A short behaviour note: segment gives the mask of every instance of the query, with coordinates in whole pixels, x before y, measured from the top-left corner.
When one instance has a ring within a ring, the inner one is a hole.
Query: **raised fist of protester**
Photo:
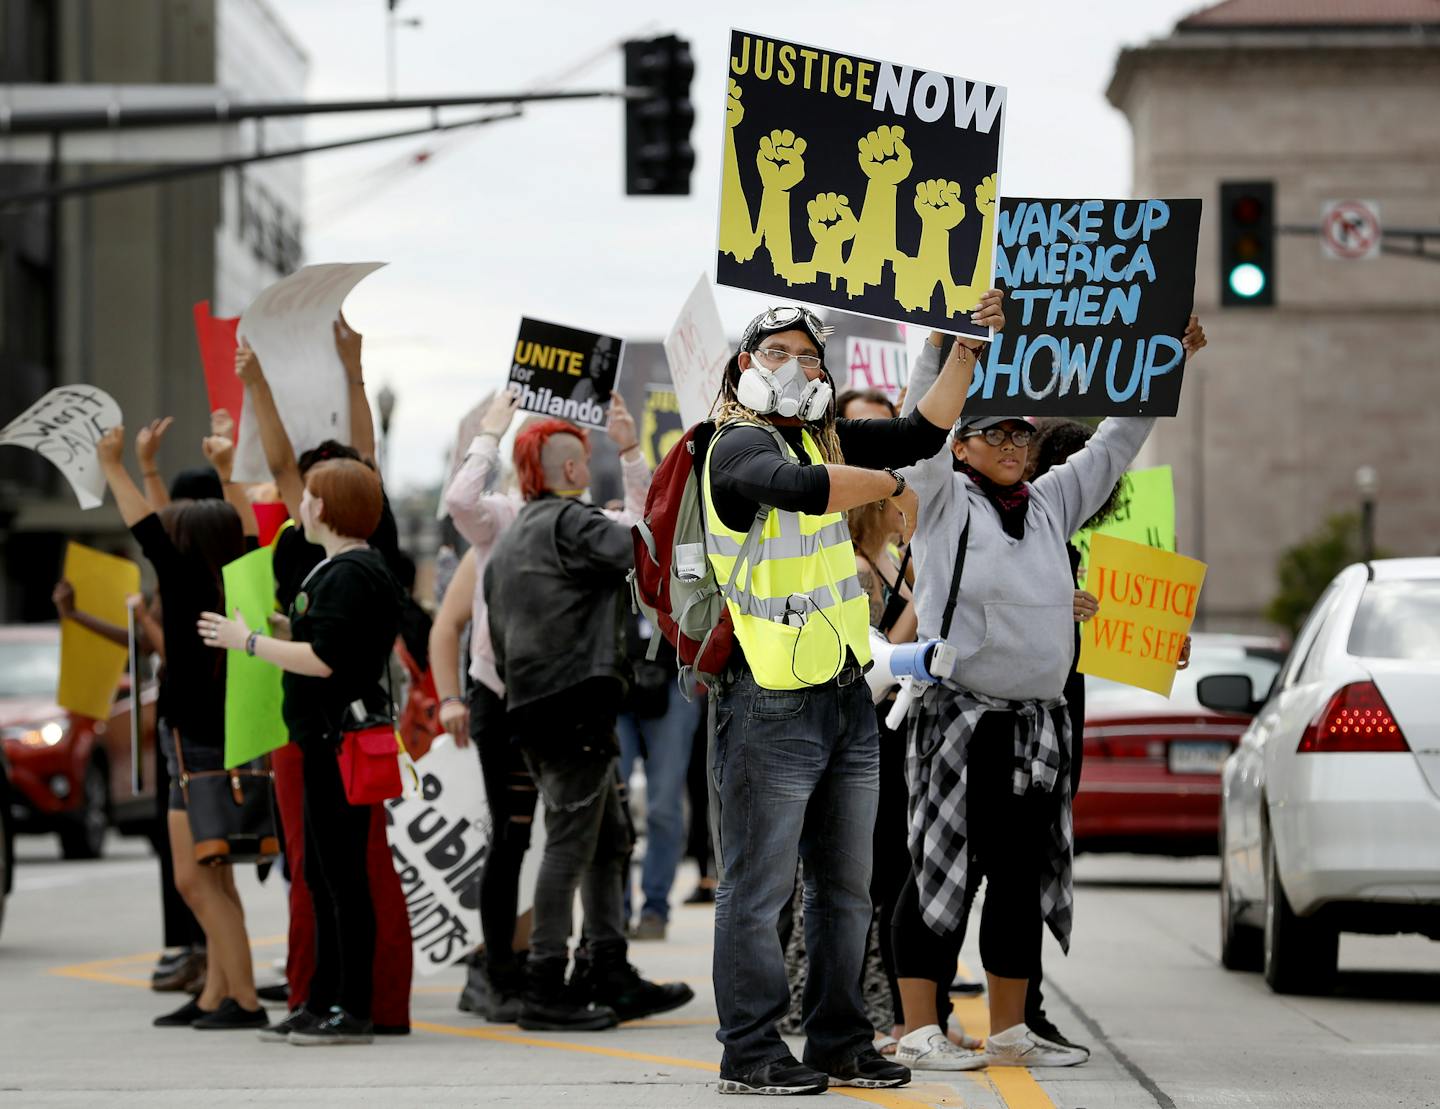
[[[75,611],[75,591],[73,585],[67,580],[63,579],[57,583],[52,591],[52,601],[61,620],[72,618]]]
[[[350,381],[360,381],[362,377],[362,360],[361,356],[363,336],[349,326],[342,312],[333,325],[333,330],[336,348]]]
[[[976,186],[974,196],[976,209],[983,216],[990,215],[995,205],[997,190],[996,176],[992,174],[987,176]]]
[[[1199,324],[1198,316],[1190,315],[1185,332],[1182,336],[1182,344],[1185,350],[1187,361],[1208,344],[1203,327]]]
[[[961,197],[961,186],[955,182],[936,179],[917,182],[913,204],[924,226],[933,226],[940,230],[949,230],[959,225],[965,217],[966,209]]]
[[[1073,598],[1073,613],[1075,621],[1081,623],[1087,622],[1098,613],[1100,606],[1098,598],[1094,595],[1084,590],[1075,590]]]
[[[246,342],[242,340],[236,350],[235,365],[235,371],[238,378],[247,386],[257,384],[264,380],[262,368],[258,356]]]
[[[439,721],[444,731],[451,736],[458,748],[469,747],[469,727],[470,713],[467,705],[462,700],[449,699],[442,704],[439,711]]]
[[[807,146],[806,140],[795,135],[792,131],[777,129],[760,139],[757,157],[757,163],[763,186],[768,189],[789,190],[803,179],[805,170],[803,156]]]
[[[220,614],[209,612],[203,612],[197,621],[197,632],[205,645],[213,648],[231,650],[243,649],[250,634],[248,627],[238,619],[229,619]]]
[[[640,443],[635,419],[626,406],[622,396],[617,392],[612,392],[607,420],[606,434],[614,443],[622,456],[637,448]]]
[[[867,177],[879,183],[895,185],[904,180],[914,168],[911,153],[904,141],[904,127],[883,125],[858,140],[859,165]]]
[[[210,421],[210,435],[234,440],[236,426],[235,419],[225,407],[212,411]]]
[[[235,445],[232,439],[218,435],[212,435],[204,438],[202,442],[202,450],[207,460],[216,471],[223,483],[229,483],[233,472]]]
[[[96,445],[97,456],[102,466],[117,465],[122,462],[124,453],[125,430],[123,425],[118,425],[105,432]]]
[[[161,445],[164,436],[174,422],[173,417],[167,417],[160,419],[152,420],[149,424],[141,428],[136,437],[136,452],[143,470],[153,470],[154,459]]]
[[[731,77],[728,82],[728,92],[726,110],[726,119],[727,127],[734,128],[743,120],[744,108],[741,98],[742,92],[740,85]]]
[[[818,248],[833,245],[838,250],[840,245],[854,238],[858,227],[858,222],[849,205],[848,197],[831,192],[821,192],[807,204],[808,228]]]
[[[1003,330],[1005,323],[1003,307],[1004,293],[996,289],[989,289],[981,297],[979,303],[971,313],[971,322],[978,326],[988,327],[998,331]],[[987,344],[982,340],[962,337],[957,339],[958,343],[977,351]]]
[[[497,439],[502,438],[508,430],[520,405],[520,395],[507,389],[496,394],[490,403],[481,422],[480,434],[492,435]]]

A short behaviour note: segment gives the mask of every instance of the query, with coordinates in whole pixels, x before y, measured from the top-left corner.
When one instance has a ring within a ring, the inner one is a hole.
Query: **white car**
[[[1204,678],[1198,696],[1208,707],[1235,710],[1248,698],[1265,702],[1224,768],[1222,783],[1220,903],[1223,965],[1232,970],[1263,970],[1271,989],[1281,993],[1324,991],[1335,981],[1339,932],[1418,933],[1440,940],[1440,558],[1414,558],[1352,565],[1339,574],[1316,603],[1270,691],[1250,690],[1250,678],[1237,674]]]

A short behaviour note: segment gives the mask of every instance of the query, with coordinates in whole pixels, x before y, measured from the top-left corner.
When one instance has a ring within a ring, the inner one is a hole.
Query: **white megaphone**
[[[940,639],[893,645],[875,629],[871,629],[871,644],[874,663],[866,677],[874,700],[877,704],[898,687],[899,691],[894,705],[886,718],[887,727],[895,731],[903,722],[914,699],[917,685],[930,685],[954,676],[958,657],[954,649]]]

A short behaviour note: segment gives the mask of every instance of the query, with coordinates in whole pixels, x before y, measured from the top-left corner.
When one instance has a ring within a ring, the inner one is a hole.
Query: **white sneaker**
[[[1048,1067],[1065,1067],[1078,1065],[1088,1061],[1089,1053],[1083,1049],[1065,1046],[1040,1037],[1022,1023],[1000,1033],[988,1037],[984,1054],[987,1066]]]
[[[978,1069],[986,1066],[987,1052],[967,1050],[954,1044],[937,1025],[932,1024],[908,1033],[899,1042],[894,1057],[897,1062],[914,1069],[949,1071],[962,1071]]]

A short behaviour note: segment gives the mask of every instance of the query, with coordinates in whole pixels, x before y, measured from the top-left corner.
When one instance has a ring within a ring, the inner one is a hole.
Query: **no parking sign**
[[[1322,212],[1320,227],[1322,249],[1328,257],[1344,260],[1372,259],[1380,255],[1381,227],[1378,203],[1367,200],[1341,200],[1328,202]]]

